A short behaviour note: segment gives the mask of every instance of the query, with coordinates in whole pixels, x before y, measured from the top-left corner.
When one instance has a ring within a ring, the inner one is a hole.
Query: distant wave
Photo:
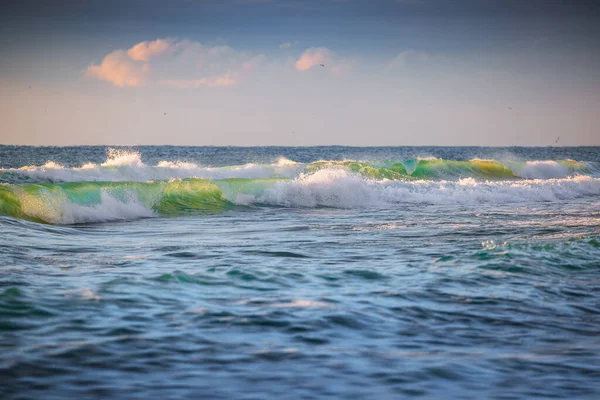
[[[254,179],[277,178],[296,178],[303,174],[310,174],[322,169],[343,169],[357,174],[365,178],[380,180],[452,180],[470,178],[495,180],[536,179],[551,179],[564,178],[579,175],[599,176],[600,168],[596,163],[568,160],[512,161],[475,159],[469,160],[448,160],[432,158],[418,158],[398,161],[388,160],[362,161],[358,160],[330,161],[325,160],[304,164],[284,158],[280,158],[269,164],[250,164],[221,167],[202,166],[192,162],[163,160],[152,166],[144,164],[139,152],[109,149],[108,156],[105,162],[99,164],[85,163],[79,167],[68,168],[52,161],[40,166],[24,166],[20,168],[0,169],[0,182],[10,183],[100,182],[143,182],[159,180],[194,178],[203,179],[222,179],[237,178]]]
[[[573,160],[543,161],[504,161],[475,159],[466,161],[429,158],[427,159],[414,159],[397,162],[388,161],[378,162],[340,161],[319,161],[305,166],[309,172],[323,168],[342,168],[359,173],[363,176],[378,179],[404,180],[427,179],[460,179],[470,177],[484,179],[549,179],[564,178],[575,175],[584,175],[590,173],[592,170],[587,163]]]
[[[313,173],[305,173],[293,179],[287,178],[174,179],[150,182],[79,182],[12,184],[0,184],[0,215],[53,224],[69,224],[99,222],[161,216],[181,215],[189,213],[216,213],[242,206],[323,207],[346,208],[391,208],[409,204],[488,204],[566,201],[583,197],[600,195],[600,178],[582,175],[564,178],[483,181],[470,177],[453,180],[376,180],[343,168],[319,166]]]
[[[182,161],[161,161],[155,166],[150,166],[143,163],[139,152],[109,149],[107,160],[101,164],[85,163],[81,167],[68,168],[52,161],[40,166],[25,166],[20,168],[0,169],[0,182],[10,183],[47,182],[117,182],[132,181],[143,182],[158,180],[193,178],[220,179],[233,178],[252,178],[293,177],[298,175],[303,169],[304,165],[282,158],[269,165],[248,164],[244,165],[215,168]]]

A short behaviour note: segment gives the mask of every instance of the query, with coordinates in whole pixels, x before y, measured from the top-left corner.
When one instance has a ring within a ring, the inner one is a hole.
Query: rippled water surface
[[[600,148],[495,149],[487,148],[199,148],[160,147],[108,151],[105,147],[36,148],[0,146],[0,398],[15,398],[234,398],[238,399],[372,398],[600,398]]]

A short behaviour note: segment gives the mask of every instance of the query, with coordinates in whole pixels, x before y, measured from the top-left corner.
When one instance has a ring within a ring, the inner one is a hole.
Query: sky
[[[0,5],[0,144],[49,145],[272,145],[295,146],[324,145],[375,146],[431,145],[446,146],[548,146],[557,144],[567,146],[600,145],[600,5],[580,0],[298,0],[67,0],[57,1],[7,0]]]

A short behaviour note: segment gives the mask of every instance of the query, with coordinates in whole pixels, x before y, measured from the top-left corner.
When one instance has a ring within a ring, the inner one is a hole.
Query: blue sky
[[[551,145],[559,135],[563,145],[600,145],[600,42],[600,8],[589,1],[529,0],[380,0],[366,1],[200,0],[54,1],[40,2],[27,0],[3,3],[0,15],[0,143],[52,145],[87,144],[299,145]]]

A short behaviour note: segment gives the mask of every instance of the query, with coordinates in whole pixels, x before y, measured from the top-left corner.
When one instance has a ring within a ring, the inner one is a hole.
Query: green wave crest
[[[466,161],[458,160],[430,159],[410,159],[401,162],[387,161],[373,163],[358,161],[322,161],[314,162],[306,166],[306,172],[310,173],[329,168],[342,168],[371,179],[408,180],[445,179],[464,178],[469,177],[485,179],[522,179],[526,173],[526,168],[532,166],[526,162],[501,162],[494,160],[485,160],[475,159]],[[557,160],[554,167],[562,167],[567,174],[588,173],[587,163],[571,160]]]
[[[190,213],[217,213],[236,206],[224,196],[224,191],[234,198],[238,194],[255,194],[282,179],[228,179],[214,182],[207,179],[188,178],[180,180],[149,182],[74,182],[51,184],[47,183],[39,184],[0,185],[0,215],[47,223],[61,223],[67,214],[72,213],[74,208],[80,207],[94,208],[106,205],[106,195],[114,202],[119,202],[123,205],[135,204],[159,215],[174,216]]]

